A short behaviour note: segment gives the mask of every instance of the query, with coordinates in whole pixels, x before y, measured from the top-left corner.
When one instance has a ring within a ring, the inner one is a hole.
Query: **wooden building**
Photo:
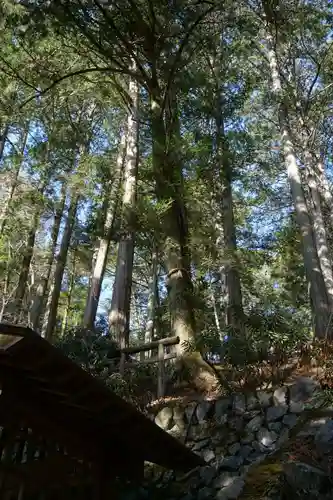
[[[23,327],[0,324],[0,424],[1,428],[0,445],[0,500],[52,500],[61,499],[96,500],[117,499],[117,485],[129,480],[140,482],[143,476],[144,462],[149,461],[166,468],[185,472],[201,464],[203,460],[157,426],[132,406],[113,393],[100,381],[91,376],[35,332]]]

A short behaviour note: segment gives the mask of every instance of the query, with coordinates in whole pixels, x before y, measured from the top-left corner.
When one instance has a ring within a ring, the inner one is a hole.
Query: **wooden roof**
[[[139,463],[146,461],[152,462],[169,469],[187,471],[203,463],[202,459],[156,425],[132,406],[112,392],[100,381],[90,375],[68,358],[59,350],[29,328],[0,324],[0,382],[2,389],[0,400],[0,425],[18,419],[47,437],[51,437],[65,447],[71,455],[90,463],[106,462],[110,471],[119,477],[134,478]]]

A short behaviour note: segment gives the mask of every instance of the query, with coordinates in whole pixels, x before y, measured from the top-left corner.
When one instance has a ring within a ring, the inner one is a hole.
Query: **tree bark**
[[[223,267],[223,274],[225,274],[228,297],[226,319],[227,317],[227,324],[237,330],[242,331],[242,320],[244,315],[243,310],[241,284],[238,268],[236,232],[235,226],[233,205],[232,182],[232,169],[230,161],[230,155],[224,128],[223,111],[223,104],[218,107],[218,114],[216,120],[217,150],[221,187],[221,192],[219,196],[221,203],[223,227],[223,233],[224,251],[226,254],[226,260]]]
[[[109,321],[110,333],[114,336],[121,347],[125,347],[128,343],[129,335],[130,307],[132,283],[132,275],[135,243],[134,238],[133,221],[136,202],[137,179],[138,163],[138,135],[139,133],[138,120],[139,91],[137,82],[131,80],[129,84],[129,92],[132,102],[131,111],[128,116],[127,137],[126,160],[124,175],[122,209],[123,225],[123,229],[118,248],[116,270]]]
[[[23,160],[25,148],[27,143],[29,129],[28,125],[23,132],[21,148],[19,155],[17,168],[15,170],[13,179],[11,183],[9,194],[4,203],[4,206],[1,218],[0,231],[0,235],[2,235],[4,231],[6,226],[9,213],[18,183],[18,180]]]
[[[73,256],[71,270],[68,266],[68,272],[70,275],[68,285],[67,295],[65,308],[63,317],[62,321],[61,332],[61,337],[63,337],[66,331],[67,327],[69,314],[70,312],[72,296],[74,288],[75,279],[76,263],[76,253],[74,249],[74,254]]]
[[[288,124],[288,109],[284,98],[278,66],[273,37],[270,30],[270,11],[265,1],[263,5],[267,20],[266,34],[267,52],[270,67],[272,83],[272,88],[279,110],[279,116],[281,143],[284,158],[298,225],[300,229],[305,270],[310,289],[311,299],[315,325],[315,335],[320,338],[327,335],[331,317],[331,307],[318,257],[313,230],[312,223],[307,206],[302,184],[294,147]]]
[[[153,341],[155,325],[155,320],[157,301],[157,292],[158,270],[158,252],[155,246],[152,253],[151,272],[151,277],[149,285],[148,297],[147,312],[147,319],[144,340],[145,344]],[[149,352],[147,352],[145,357],[149,357]]]
[[[194,384],[197,389],[204,391],[209,391],[215,389],[217,380],[214,371],[204,360],[199,352],[188,352],[187,344],[195,339],[195,321],[193,303],[193,288],[190,271],[190,263],[188,239],[188,224],[184,197],[182,192],[182,171],[179,164],[173,164],[177,155],[168,153],[168,148],[174,147],[169,136],[167,141],[166,127],[164,122],[159,89],[155,82],[155,89],[151,96],[152,144],[153,167],[156,189],[156,195],[159,202],[169,203],[161,218],[161,230],[164,236],[163,262],[167,275],[167,285],[171,326],[171,334],[180,337],[180,343],[177,347],[177,353],[179,357],[178,364],[180,371],[184,366],[186,371],[190,375],[189,382]]]
[[[126,148],[126,133],[124,129],[121,136],[118,155],[116,162],[116,169],[113,183],[111,190],[108,194],[108,199],[106,215],[104,227],[104,235],[99,241],[96,257],[94,264],[84,315],[84,319],[83,323],[86,328],[93,328],[96,316],[101,290],[103,280],[106,268],[108,254],[118,208],[120,195],[120,189],[124,166],[124,155]]]
[[[58,306],[63,276],[72,233],[74,227],[79,198],[75,195],[72,195],[72,199],[68,211],[66,224],[64,230],[59,253],[56,259],[56,263],[54,275],[54,279],[52,289],[50,292],[50,303],[46,325],[43,329],[42,334],[48,341],[52,342],[54,331],[56,324]]]
[[[318,257],[319,262],[326,288],[329,303],[332,308],[333,302],[333,280],[332,263],[328,246],[326,230],[321,205],[320,192],[319,194],[318,183],[314,174],[311,159],[308,154],[307,176],[307,180],[309,195],[309,205],[312,216],[314,238],[315,240]]]
[[[0,163],[3,157],[5,145],[9,130],[9,126],[10,125],[6,124],[3,130],[0,135]]]
[[[58,238],[61,222],[64,212],[66,197],[66,185],[62,184],[60,200],[55,213],[51,237],[51,244],[48,253],[48,257],[45,265],[45,269],[42,275],[39,283],[37,287],[36,294],[33,300],[30,312],[30,320],[31,326],[34,330],[38,330],[41,316],[43,311],[43,307],[50,278],[53,263],[55,258],[55,254]]]

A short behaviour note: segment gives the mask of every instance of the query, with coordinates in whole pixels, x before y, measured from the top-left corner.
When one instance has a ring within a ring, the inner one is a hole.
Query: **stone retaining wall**
[[[304,404],[313,398],[320,389],[317,383],[310,378],[300,377],[294,384],[281,387],[273,391],[260,391],[256,394],[238,394],[213,401],[206,401],[188,404],[186,407],[166,405],[152,416],[158,425],[182,441],[195,452],[203,457],[207,465],[201,468],[191,475],[181,477],[169,472],[154,477],[162,484],[177,483],[177,494],[173,491],[171,498],[178,498],[182,500],[204,500],[208,499],[225,500],[238,498],[242,491],[246,474],[250,466],[277,448],[289,438],[290,429],[293,428],[304,408]]]

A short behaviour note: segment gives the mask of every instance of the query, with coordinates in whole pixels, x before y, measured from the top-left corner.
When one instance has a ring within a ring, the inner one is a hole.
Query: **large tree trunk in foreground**
[[[108,196],[105,224],[103,237],[99,241],[95,262],[94,263],[84,316],[84,326],[87,328],[93,328],[95,322],[102,284],[106,268],[108,254],[119,203],[120,189],[124,164],[124,154],[126,146],[126,132],[123,130],[120,142],[118,155],[116,162],[116,169],[112,186]]]
[[[125,347],[128,343],[129,337],[130,306],[132,283],[132,277],[134,253],[134,234],[133,225],[135,214],[138,163],[138,136],[139,132],[138,123],[138,109],[139,99],[138,84],[132,79],[129,85],[129,92],[132,102],[132,108],[128,118],[127,137],[126,162],[124,174],[122,210],[122,215],[123,219],[122,232],[118,247],[116,270],[109,321],[110,333],[114,336],[121,347]]]
[[[311,162],[308,166],[307,176],[307,180],[309,195],[309,206],[312,217],[314,238],[317,250],[318,258],[323,277],[325,283],[328,300],[332,308],[333,302],[333,281],[332,264],[328,244],[324,220],[322,211],[320,195],[318,187],[318,182],[314,174]]]
[[[195,321],[193,303],[193,287],[190,272],[190,264],[188,242],[188,224],[184,197],[181,191],[182,182],[182,172],[179,165],[175,164],[171,155],[167,153],[167,142],[166,129],[163,117],[159,89],[156,85],[155,95],[151,97],[153,167],[156,185],[156,193],[158,201],[163,202],[172,201],[164,212],[160,222],[162,235],[164,235],[163,262],[167,275],[167,284],[170,314],[171,318],[171,330],[170,335],[177,335],[180,339],[180,343],[177,347],[180,362],[179,367],[183,367],[191,373],[190,380],[199,389],[208,391],[214,389],[217,381],[214,371],[204,360],[199,352],[187,352],[186,345],[195,339]]]
[[[270,24],[270,11],[265,9],[267,3],[263,2],[264,8],[268,22],[266,38],[272,81],[272,90],[275,96],[279,109],[281,144],[288,176],[293,201],[296,214],[296,219],[300,229],[303,252],[304,265],[308,283],[310,287],[311,301],[315,325],[315,335],[321,338],[325,336],[328,332],[332,307],[327,292],[317,253],[312,223],[307,206],[302,184],[294,147],[288,124],[288,109],[284,99],[280,77],[274,45],[274,40],[270,30],[271,28],[275,30],[274,26]]]

